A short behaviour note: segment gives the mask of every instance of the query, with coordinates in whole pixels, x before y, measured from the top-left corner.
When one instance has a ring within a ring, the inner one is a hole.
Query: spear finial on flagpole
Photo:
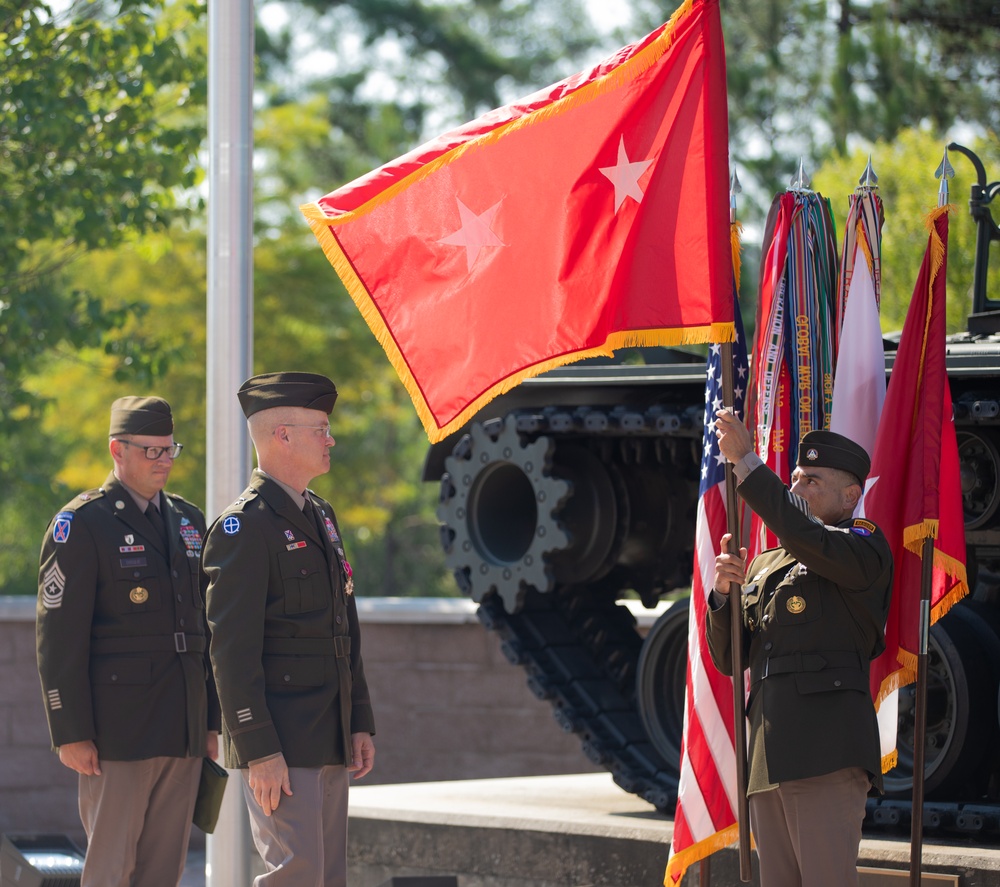
[[[873,168],[871,154],[869,154],[866,167],[862,175],[859,180],[859,189],[876,190],[878,187],[878,177]]]
[[[791,181],[789,190],[802,193],[806,193],[811,191],[810,186],[810,180],[808,175],[806,174],[803,159],[800,157],[798,169]]]
[[[737,197],[743,190],[736,171],[734,167],[731,175],[730,186],[730,218],[731,224],[736,221]]]
[[[950,200],[948,180],[954,177],[955,172],[948,158],[948,148],[945,147],[942,160],[935,172],[935,178],[939,179],[940,183],[938,193],[938,207],[947,206]]]

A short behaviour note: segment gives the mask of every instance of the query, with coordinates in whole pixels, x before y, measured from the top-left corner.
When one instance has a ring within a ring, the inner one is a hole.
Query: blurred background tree
[[[110,465],[106,447],[107,407],[120,394],[155,391],[171,401],[184,447],[169,486],[198,503],[204,497],[205,307],[205,5],[185,0],[99,0],[52,4],[26,0],[0,1],[0,409],[0,593],[34,593],[39,540],[52,513],[75,492],[101,483]],[[427,441],[402,386],[302,220],[298,207],[457,123],[586,67],[665,21],[675,3],[653,0],[303,0],[258,3],[255,135],[255,372],[291,368],[328,373],[339,385],[332,470],[314,486],[336,505],[363,594],[456,594],[437,543],[436,488],[419,481]],[[732,156],[745,187],[739,215],[749,223],[744,241],[743,314],[753,317],[760,222],[775,191],[785,188],[801,157],[843,223],[848,197],[872,152],[886,205],[884,330],[899,329],[925,242],[921,215],[936,200],[933,177],[944,143],[957,136],[981,153],[993,177],[998,171],[1000,16],[990,1],[818,3],[807,0],[756,0],[722,7],[728,57]],[[967,161],[954,157],[950,327],[962,328],[972,264]]]

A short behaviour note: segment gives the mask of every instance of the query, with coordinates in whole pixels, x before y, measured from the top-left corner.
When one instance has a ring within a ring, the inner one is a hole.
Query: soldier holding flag
[[[856,863],[869,788],[882,789],[878,728],[869,686],[870,661],[885,648],[884,629],[892,589],[893,557],[883,533],[870,521],[852,518],[870,468],[869,454],[852,440],[830,431],[813,431],[803,436],[790,490],[754,453],[749,431],[728,411],[720,410],[716,422],[720,451],[734,466],[740,495],[779,539],[781,546],[764,552],[745,567],[746,551],[718,556],[706,632],[712,659],[723,674],[734,673],[730,645],[730,609],[725,597],[734,583],[742,586],[744,635],[751,676],[748,710],[750,725],[748,793],[763,885],[857,885]]]

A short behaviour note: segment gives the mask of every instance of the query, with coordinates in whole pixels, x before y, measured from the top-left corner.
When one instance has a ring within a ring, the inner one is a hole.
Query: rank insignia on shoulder
[[[850,529],[853,533],[864,536],[870,536],[875,532],[876,528],[875,524],[869,521],[862,519],[855,519]]]

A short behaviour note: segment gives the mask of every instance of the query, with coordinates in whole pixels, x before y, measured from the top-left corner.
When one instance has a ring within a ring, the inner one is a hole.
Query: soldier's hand
[[[348,767],[348,771],[353,773],[353,778],[357,779],[363,777],[373,769],[375,750],[371,735],[367,733],[353,733],[352,738],[352,761]]]
[[[82,775],[91,776],[99,776],[102,772],[100,768],[98,752],[95,743],[91,740],[84,740],[60,746],[58,752],[61,763]]]
[[[208,731],[206,739],[206,756],[214,760],[218,760],[219,748],[219,733],[216,731]]]
[[[753,451],[753,442],[750,433],[741,421],[728,408],[716,411],[716,433],[720,450],[728,461],[735,464],[748,454]]]
[[[282,792],[289,796],[293,794],[290,785],[288,768],[282,753],[274,757],[249,765],[248,780],[250,788],[256,801],[266,816],[270,816],[273,811],[278,807]]]
[[[747,548],[741,548],[738,555],[728,551],[733,535],[727,533],[722,537],[720,545],[721,553],[717,556],[714,585],[714,589],[724,595],[728,595],[731,583],[735,582],[740,586],[744,585]]]

